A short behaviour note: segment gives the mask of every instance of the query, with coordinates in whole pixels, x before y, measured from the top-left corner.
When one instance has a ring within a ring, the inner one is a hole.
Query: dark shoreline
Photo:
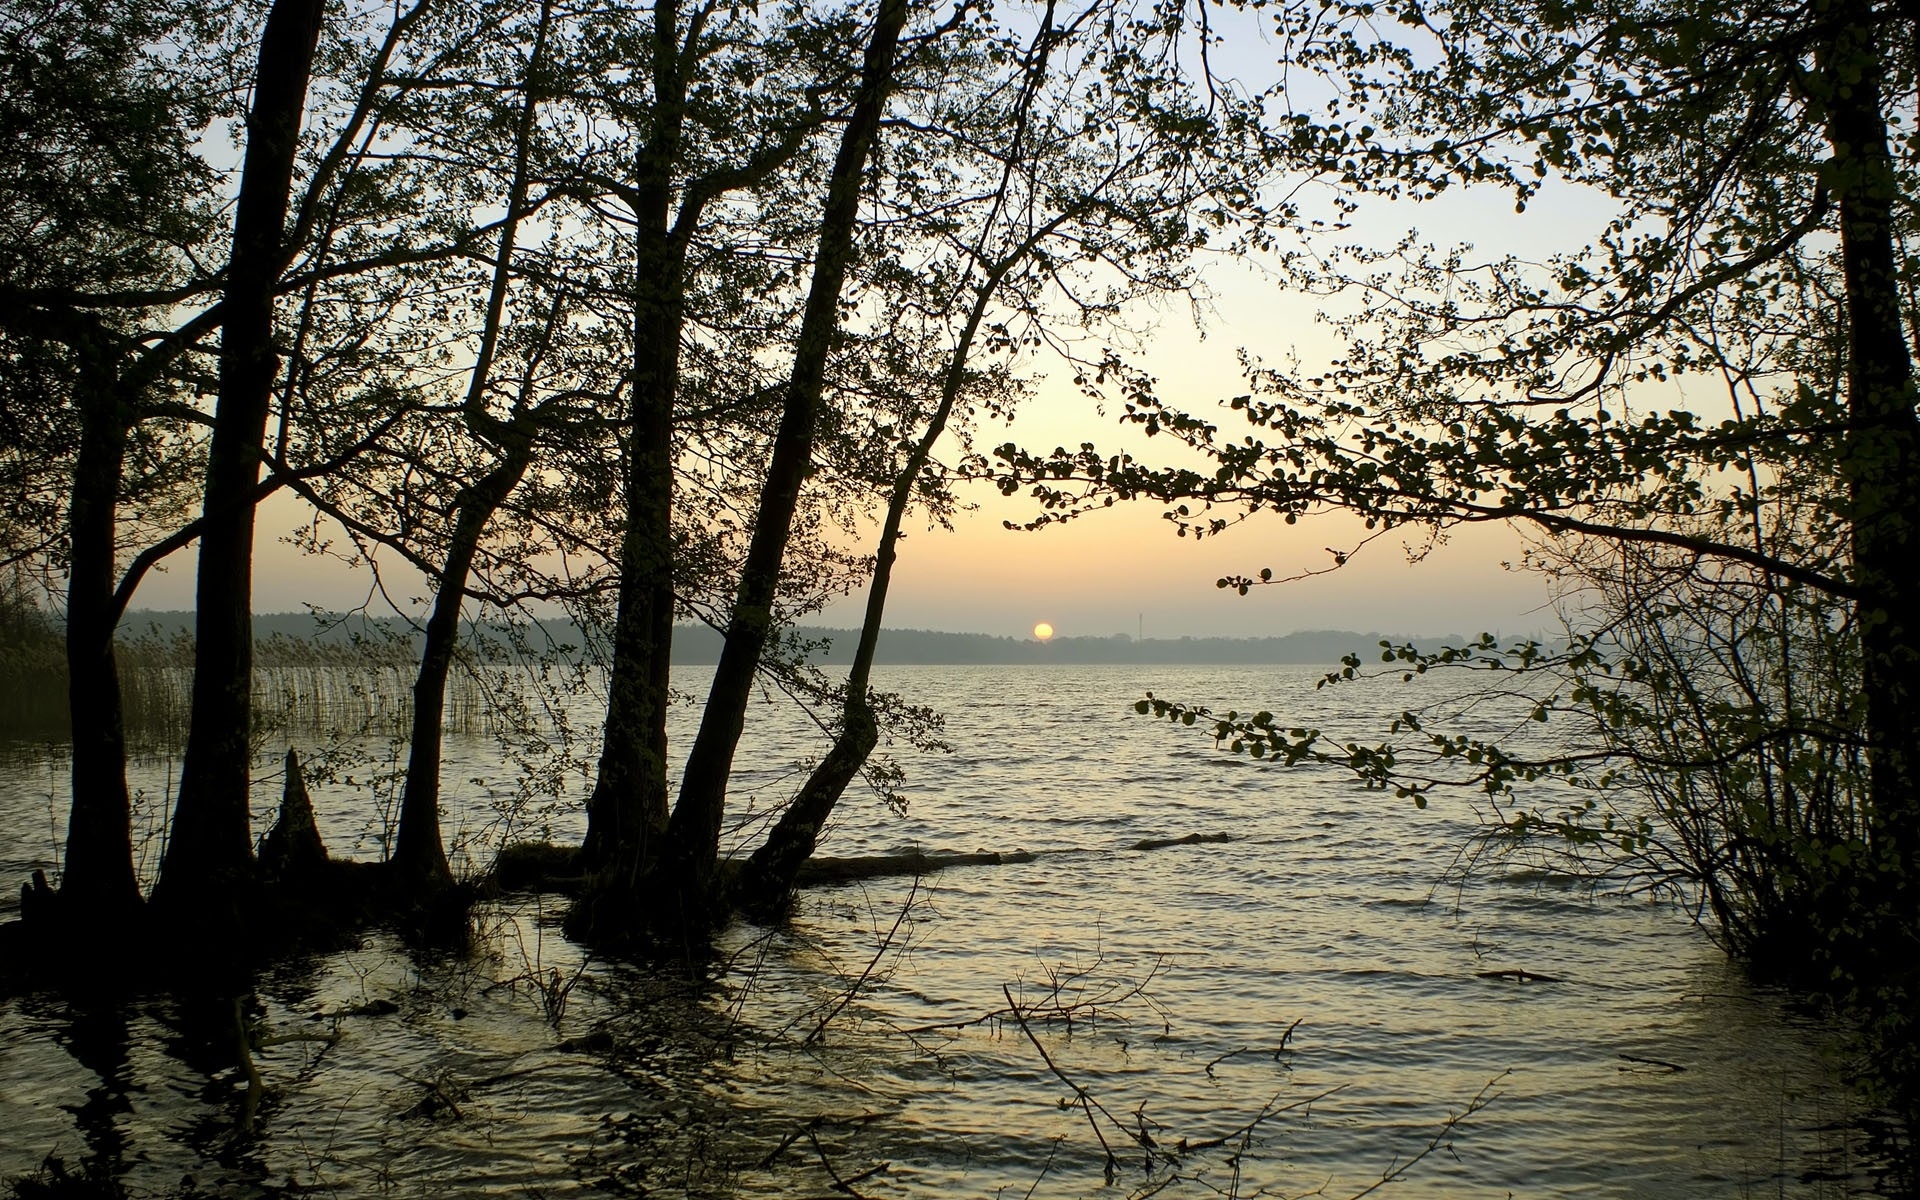
[[[1056,637],[1046,642],[997,635],[889,628],[881,634],[875,662],[886,665],[1270,665],[1295,664],[1335,666],[1349,652],[1371,657],[1383,640],[1399,645],[1410,641],[1424,649],[1464,645],[1470,638],[1456,634],[1423,637],[1344,630],[1310,630],[1265,637],[1191,637],[1138,639],[1122,634],[1106,637]],[[331,620],[306,613],[255,614],[256,638],[282,637],[328,644],[358,641],[411,641],[412,634],[400,621],[352,616]],[[848,662],[857,640],[858,630],[797,625],[786,635],[789,646],[807,648],[809,660],[825,665]],[[712,665],[718,661],[724,635],[704,625],[676,625],[672,662],[685,665]],[[190,611],[134,611],[122,622],[122,637],[191,635],[193,615]],[[533,645],[577,648],[585,642],[582,630],[565,621],[548,621],[534,628]]]

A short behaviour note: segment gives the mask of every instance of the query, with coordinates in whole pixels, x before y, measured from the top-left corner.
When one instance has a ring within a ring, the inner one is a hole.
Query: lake
[[[1278,768],[1217,752],[1203,733],[1133,716],[1140,693],[1276,713],[1281,722],[1373,735],[1406,698],[1382,683],[1315,690],[1315,667],[883,667],[875,684],[945,712],[951,755],[898,748],[906,814],[851,790],[823,854],[1026,849],[1035,860],[809,891],[788,928],[735,927],[722,937],[723,967],[704,974],[586,959],[558,931],[558,899],[522,896],[478,911],[472,952],[417,954],[380,933],[354,951],[276,968],[239,1002],[260,1032],[261,1097],[250,1133],[239,1130],[247,1081],[232,1065],[233,997],[88,1007],[40,994],[0,1004],[0,1178],[32,1170],[50,1153],[118,1175],[133,1194],[499,1196],[584,1194],[953,1196],[1356,1195],[1395,1171],[1392,1196],[1809,1197],[1872,1192],[1871,1114],[1843,1081],[1838,1031],[1742,978],[1680,910],[1509,860],[1459,869],[1478,822],[1463,798],[1439,798],[1425,812],[1324,768]],[[510,828],[578,838],[580,778],[558,771],[530,796],[495,740],[465,734],[449,745],[446,828],[478,859]],[[752,709],[731,804],[747,825],[790,792],[824,739],[792,703],[769,693]],[[18,754],[0,768],[0,878],[51,865],[65,800],[64,763]],[[356,762],[313,790],[330,849],[377,856],[392,795],[393,747],[360,742]],[[147,817],[162,811],[178,766],[161,758],[134,770]],[[264,745],[256,834],[273,811],[283,739]],[[1198,833],[1232,841],[1139,851],[1133,843]],[[697,713],[676,712],[682,750]]]

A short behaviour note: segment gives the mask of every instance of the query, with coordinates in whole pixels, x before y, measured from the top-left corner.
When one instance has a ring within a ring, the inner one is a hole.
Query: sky
[[[1007,531],[1002,522],[1032,517],[1033,503],[979,489],[951,531],[909,526],[888,606],[888,626],[1023,636],[1044,620],[1061,636],[1265,636],[1320,628],[1412,635],[1538,632],[1555,627],[1543,579],[1505,566],[1521,557],[1522,538],[1504,527],[1468,528],[1411,564],[1407,544],[1417,534],[1381,536],[1341,569],[1239,595],[1214,585],[1223,574],[1252,575],[1271,567],[1279,578],[1331,565],[1331,549],[1349,550],[1363,536],[1355,521],[1340,516],[1288,525],[1276,517],[1253,520],[1199,544],[1178,537],[1153,505],[1123,506],[1036,533]],[[1199,329],[1184,305],[1160,314],[1143,362],[1157,377],[1160,396],[1193,413],[1209,413],[1223,400],[1246,390],[1237,367],[1241,350],[1271,362],[1296,354],[1308,366],[1335,351],[1329,330],[1315,319],[1316,302],[1283,291],[1254,264],[1223,258],[1208,264],[1204,277],[1214,300]],[[1596,198],[1563,190],[1543,193],[1523,216],[1497,191],[1454,190],[1433,203],[1371,203],[1356,216],[1350,239],[1384,247],[1414,228],[1435,244],[1476,243],[1481,254],[1515,253],[1537,260],[1584,240],[1605,218]],[[262,509],[256,551],[255,610],[348,609],[368,602],[371,579],[330,562],[307,559],[282,539],[307,516],[296,502],[276,498]],[[1149,461],[1165,461],[1163,450],[1099,412],[1062,380],[1042,378],[1010,429],[981,436],[984,446],[1012,439],[1035,451],[1092,441],[1105,453],[1125,447]],[[149,578],[133,601],[136,609],[192,608],[193,558],[187,551]],[[429,590],[410,571],[388,571],[389,595],[421,613]],[[865,598],[857,593],[819,613],[818,624],[857,625]],[[1256,73],[1266,48],[1253,38],[1235,47],[1242,73]]]
[[[1350,546],[1361,534],[1355,521],[1330,519],[1287,526],[1277,518],[1244,524],[1202,544],[1177,537],[1155,507],[1112,510],[1038,532],[1007,531],[1000,522],[1032,511],[1032,506],[981,494],[979,509],[961,516],[952,532],[914,527],[902,544],[887,611],[887,626],[1025,637],[1040,620],[1054,625],[1057,636],[1272,636],[1314,628],[1419,635],[1534,632],[1552,627],[1542,580],[1502,566],[1520,555],[1520,540],[1501,526],[1460,531],[1416,565],[1408,563],[1404,539],[1389,533],[1341,568],[1321,576],[1254,589],[1246,596],[1214,586],[1223,574],[1253,575],[1270,566],[1278,576],[1331,565],[1326,546]],[[300,611],[311,605],[342,611],[369,601],[369,576],[311,560],[280,540],[301,518],[295,506],[278,502],[263,509],[257,543],[256,612]],[[143,609],[193,608],[193,556],[188,550],[142,584],[133,606]],[[808,623],[851,628],[861,620],[863,593],[836,602]],[[404,605],[423,598],[427,592],[410,573],[385,571],[389,593]]]
[[[1200,542],[1179,537],[1154,504],[1123,505],[1036,532],[1008,531],[1003,522],[1028,520],[1039,510],[1024,496],[1005,498],[985,487],[962,494],[972,508],[959,514],[951,531],[908,525],[887,608],[887,626],[1024,637],[1043,620],[1060,636],[1268,636],[1318,628],[1417,635],[1538,632],[1555,626],[1541,578],[1504,567],[1522,552],[1519,536],[1499,525],[1458,531],[1415,564],[1408,561],[1419,534],[1387,533],[1337,570],[1240,594],[1215,585],[1224,574],[1253,576],[1266,567],[1282,578],[1332,566],[1331,549],[1349,550],[1366,535],[1356,520],[1341,515],[1288,525],[1270,513]],[[1217,304],[1200,332],[1184,311],[1166,314],[1143,360],[1158,375],[1160,395],[1199,413],[1242,391],[1237,352],[1244,348],[1273,360],[1290,351],[1324,356],[1332,346],[1310,303],[1227,263],[1211,281]],[[255,610],[350,609],[369,601],[371,578],[330,561],[309,559],[284,540],[307,516],[300,504],[282,497],[263,506],[256,544]],[[1060,380],[1043,377],[1010,428],[983,432],[985,446],[1011,439],[1037,451],[1091,440],[1104,451],[1123,447],[1150,461],[1163,461],[1171,447],[1121,426]],[[143,584],[133,604],[138,609],[192,608],[192,555],[186,551]],[[389,596],[421,614],[428,591],[410,570],[385,568]],[[865,604],[858,592],[809,620],[830,627],[855,627]]]

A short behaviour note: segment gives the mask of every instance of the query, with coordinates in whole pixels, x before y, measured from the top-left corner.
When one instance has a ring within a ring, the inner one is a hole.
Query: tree
[[[215,409],[204,493],[196,601],[196,653],[193,714],[158,898],[196,909],[233,901],[252,864],[252,844],[248,829],[252,668],[251,568],[256,496],[271,398],[279,360],[273,341],[273,300],[292,251],[285,243],[285,227],[308,79],[319,40],[323,4],[318,0],[276,0],[261,36],[256,83],[223,297],[219,403]]]
[[[318,34],[293,40],[270,19],[261,44],[262,72],[273,72],[283,91],[257,91],[223,298],[213,310],[222,330],[221,388],[200,519],[136,557],[122,593],[156,555],[199,538],[201,579],[192,724],[179,800],[157,897],[181,896],[184,910],[230,904],[252,865],[247,788],[250,762],[252,513],[265,493],[287,486],[331,515],[342,515],[313,481],[346,477],[365,460],[391,460],[436,408],[442,344],[456,313],[444,298],[465,283],[463,260],[490,238],[504,239],[503,262],[511,258],[513,231],[530,207],[523,178],[502,219],[486,211],[492,174],[482,165],[494,142],[476,137],[468,160],[434,142],[458,127],[420,98],[463,87],[464,59],[445,50],[481,40],[472,31],[421,2],[375,22],[364,45],[351,22],[337,32],[345,53],[328,53],[329,72],[295,91],[279,67],[315,61]],[[428,888],[447,881],[436,823],[420,815],[437,809],[437,766],[415,800],[404,862]],[[443,635],[423,667],[422,703],[437,708],[450,647]],[[237,285],[244,284],[253,324],[235,327]],[[405,545],[409,518],[402,513],[398,533],[375,531],[384,544]],[[248,217],[249,180],[261,179],[263,210]],[[308,116],[310,157],[295,155],[302,114]],[[457,615],[467,563],[458,563],[451,602]],[[480,405],[455,406],[482,426],[489,415]],[[437,716],[422,755],[437,758]],[[484,390],[491,357],[469,390]],[[500,13],[461,14],[488,24]],[[275,320],[281,297],[297,301]],[[277,408],[278,422],[270,445],[265,435]]]
[[[11,149],[0,182],[0,205],[9,213],[8,234],[0,246],[0,407],[8,444],[6,562],[64,569],[69,696],[74,742],[73,796],[61,893],[63,916],[77,925],[115,931],[140,900],[132,863],[121,705],[112,641],[121,606],[115,595],[122,504],[164,521],[174,512],[183,479],[178,344],[151,341],[142,326],[183,294],[192,248],[211,224],[210,177],[190,143],[210,114],[201,62],[156,54],[154,44],[176,27],[205,30],[198,14],[168,6],[104,6],[82,10],[56,3],[11,8],[0,32],[0,131]]]
[[[1004,365],[982,375],[968,365],[975,336],[1011,360],[1034,348],[1052,345],[1077,372],[1097,373],[1062,329],[1110,324],[1141,294],[1182,289],[1187,259],[1215,227],[1265,218],[1253,196],[1274,152],[1255,114],[1261,99],[1226,93],[1181,65],[1182,44],[1194,28],[1189,11],[1092,4],[1065,14],[1048,5],[1028,46],[961,8],[925,32],[905,37],[897,77],[899,119],[889,115],[871,167],[847,161],[848,141],[825,185],[831,197],[868,172],[878,214],[871,233],[849,224],[845,238],[862,248],[845,284],[833,280],[825,222],[783,392],[787,401],[756,489],[736,591],[723,615],[728,639],[670,818],[655,801],[619,835],[589,833],[589,858],[602,866],[603,897],[636,887],[651,900],[588,906],[575,926],[617,930],[645,923],[644,904],[657,904],[660,923],[705,923],[725,910],[718,865],[727,781],[751,682],[763,668],[782,590],[792,587],[787,549],[796,504],[831,487],[819,431],[858,423],[894,446],[875,481],[890,494],[861,651],[849,686],[841,692],[840,739],[748,873],[756,903],[776,903],[874,741],[866,676],[904,510],[917,493],[938,498],[940,476],[924,469],[948,419],[976,388],[1008,388]],[[600,830],[613,830],[608,783],[615,737],[622,671],[617,634],[607,741],[591,813]],[[660,784],[665,742],[656,741],[645,768]],[[635,571],[625,564],[621,612],[631,614]],[[630,504],[639,491],[629,479],[628,546],[641,517]],[[853,416],[864,401],[888,415]],[[905,363],[915,352],[934,356],[929,363]]]
[[[437,181],[426,156],[378,152],[414,87],[393,66],[427,9],[420,4],[378,27],[363,47],[348,20],[317,88],[255,90],[254,155],[244,163],[233,232],[222,224],[219,173],[202,152],[206,128],[252,81],[228,78],[235,44],[258,43],[253,14],[236,10],[227,24],[200,12],[49,9],[7,42],[17,59],[5,108],[24,153],[9,180],[8,205],[24,217],[4,254],[7,419],[35,439],[23,446],[15,501],[39,523],[9,552],[43,570],[66,600],[76,750],[73,846],[63,887],[69,911],[123,909],[138,898],[132,871],[111,637],[135,588],[157,562],[215,529],[216,548],[201,561],[244,624],[253,508],[270,491],[334,473],[402,424],[431,333],[405,312],[409,268],[457,259],[494,221],[446,217],[455,204],[408,206]],[[222,904],[220,875],[244,876],[251,853],[246,790],[250,672],[239,666],[252,637],[202,637],[200,739],[174,838],[170,893]],[[218,385],[210,338],[247,305],[254,323],[227,328],[226,391],[247,399],[238,441],[217,437],[215,500],[190,521],[207,429],[222,422],[195,402]],[[317,32],[317,9],[274,22],[261,52],[275,72],[283,55],[310,61],[305,27]],[[311,107],[311,158],[298,159],[290,139]],[[273,321],[280,296],[299,297],[283,326]],[[280,418],[272,445],[263,436],[273,407]],[[199,786],[217,761],[221,786]]]
[[[867,679],[899,534],[916,503],[937,517],[951,500],[938,446],[1017,396],[1023,356],[1045,347],[1090,381],[1112,365],[1082,345],[1142,296],[1187,289],[1190,255],[1217,229],[1291,216],[1256,195],[1277,154],[1252,97],[1182,63],[1205,11],[1092,3],[1065,14],[1050,4],[1017,36],[962,3],[950,12],[793,10],[774,18],[714,4],[577,12],[507,0],[478,9],[347,13],[321,30],[315,10],[274,6],[258,48],[250,124],[230,235],[212,206],[176,249],[182,272],[165,289],[65,297],[83,315],[142,313],[161,327],[138,340],[141,388],[174,390],[128,419],[92,423],[78,398],[35,433],[51,446],[146,429],[170,505],[129,540],[122,518],[141,491],[79,456],[70,501],[103,647],[140,578],[168,554],[199,540],[203,596],[189,761],[158,893],[174,915],[216,914],[239,903],[253,866],[248,813],[251,543],[258,501],[286,488],[314,507],[308,547],[331,553],[323,523],[344,529],[348,558],[395,552],[433,585],[395,864],[409,882],[436,891],[450,879],[439,831],[439,726],[466,602],[499,612],[532,597],[612,605],[607,718],[585,849],[596,882],[580,924],[609,935],[719,915],[720,823],[748,693],[784,620],[857,581],[866,562],[833,539],[884,498],[886,516],[858,668],[838,697],[844,741],[757,868],[756,892],[782,896],[847,782],[864,767],[888,705]],[[664,726],[672,619],[691,611],[727,627],[728,649],[670,816]],[[72,348],[35,332],[23,373]],[[23,290],[40,321],[59,297]],[[184,152],[211,197],[219,174]],[[101,826],[125,834],[124,806]]]
[[[1595,754],[1566,775],[1580,787],[1572,801],[1554,806],[1549,795],[1520,796],[1506,812],[1500,840],[1510,846],[1566,856],[1577,872],[1668,892],[1688,903],[1722,944],[1765,976],[1824,986],[1849,969],[1850,948],[1834,944],[1830,931],[1844,922],[1853,863],[1870,857],[1859,633],[1850,605],[1743,565],[1699,559],[1671,549],[1591,539],[1556,539],[1539,549],[1539,566],[1555,579],[1582,654],[1553,665],[1565,680],[1546,700],[1549,718]],[[1811,487],[1782,483],[1748,520],[1757,543],[1819,545],[1807,501],[1819,502],[1820,481]]]
[[[933,111],[911,118],[916,127],[942,129],[943,145],[893,147],[881,190],[878,235],[893,244],[925,245],[907,282],[899,270],[873,281],[898,317],[881,327],[879,340],[924,365],[926,395],[884,431],[903,445],[876,474],[887,493],[862,622],[845,684],[834,741],[740,874],[738,896],[754,912],[778,911],[846,789],[865,765],[881,734],[870,679],[900,539],[910,506],[943,498],[948,488],[934,453],[951,426],[970,428],[974,408],[1005,409],[1023,389],[1016,366],[1036,346],[1050,346],[1077,372],[1094,368],[1058,339],[1062,314],[1090,336],[1112,328],[1130,303],[1183,293],[1190,287],[1196,213],[1228,226],[1256,219],[1247,198],[1279,159],[1254,111],[1256,99],[1215,90],[1203,101],[1196,93],[1212,81],[1124,68],[1130,54],[1152,63],[1162,43],[1133,28],[1124,44],[1115,35],[1112,6],[1096,2],[1065,12],[1050,4],[1028,42],[962,48],[962,63],[996,55],[1014,65],[1004,81],[985,71],[977,94],[942,93]],[[962,203],[928,180],[957,176],[982,181]],[[1124,117],[1096,126],[1087,115],[1122,97]],[[1160,30],[1173,42],[1185,32],[1178,18]],[[916,369],[903,363],[893,371],[904,378]]]
[[[548,402],[531,402],[532,378],[561,318],[564,296],[557,295],[537,345],[526,355],[526,368],[506,419],[492,415],[487,400],[500,344],[516,239],[528,205],[533,141],[552,14],[552,3],[542,0],[521,85],[521,105],[513,126],[512,169],[479,339],[462,408],[471,433],[491,444],[497,457],[491,468],[455,493],[451,533],[437,577],[438,591],[426,628],[414,698],[410,748],[393,863],[426,891],[439,891],[452,884],[439,822],[442,731],[448,674],[452,664],[468,578],[489,521],[522,480],[533,460],[534,443],[543,423],[552,420]]]
[[[908,15],[906,0],[882,0],[870,36],[853,105],[829,179],[805,313],[794,352],[792,372],[773,454],[763,481],[753,533],[723,651],[677,804],[666,828],[662,860],[678,909],[668,919],[699,924],[706,920],[728,770],[742,724],[749,689],[772,623],[772,603],[813,445],[821,405],[829,344],[839,323],[840,293],[850,259],[861,184],[893,77],[895,49]],[[630,835],[615,841],[614,873],[632,876],[646,868],[645,839]],[[616,733],[610,703],[608,739]],[[645,426],[636,421],[635,442]],[[621,663],[615,658],[616,686]]]
[[[1826,931],[1913,928],[1917,815],[1911,735],[1915,654],[1911,525],[1920,446],[1903,291],[1914,264],[1902,254],[1912,148],[1889,114],[1914,88],[1911,66],[1891,36],[1911,15],[1871,3],[1822,3],[1794,10],[1475,3],[1388,7],[1406,33],[1400,42],[1376,36],[1363,8],[1337,9],[1347,32],[1303,47],[1293,63],[1317,68],[1340,92],[1328,125],[1303,131],[1359,190],[1425,198],[1462,183],[1504,188],[1522,209],[1550,184],[1607,196],[1616,209],[1595,242],[1538,265],[1429,250],[1411,239],[1390,251],[1345,251],[1292,259],[1292,279],[1322,293],[1364,300],[1339,319],[1349,351],[1319,376],[1254,369],[1251,393],[1232,402],[1246,428],[1232,432],[1161,403],[1141,379],[1127,418],[1202,450],[1207,470],[1153,469],[1091,451],[1042,457],[1007,448],[1009,491],[1032,483],[1053,520],[1114,496],[1163,499],[1184,533],[1211,534],[1246,512],[1357,511],[1374,531],[1505,520],[1615,548],[1582,568],[1661,603],[1661,572],[1697,561],[1696,581],[1746,576],[1772,589],[1783,609],[1718,609],[1730,621],[1788,611],[1804,637],[1853,630],[1860,656],[1817,654],[1831,668],[1853,661],[1867,779],[1863,855],[1846,874],[1858,901]],[[1391,743],[1343,750],[1265,720],[1228,719],[1220,732],[1285,761],[1331,756],[1379,783],[1401,780],[1405,749]],[[1499,792],[1543,764],[1437,735],[1423,741],[1439,755],[1473,752],[1472,782]],[[1784,524],[1754,525],[1794,479],[1835,470],[1845,488],[1814,497]],[[1719,420],[1676,407],[1675,382],[1718,376],[1733,401]],[[1726,626],[1685,634],[1666,624],[1675,652],[1724,652]],[[1595,644],[1583,639],[1560,665],[1598,670]],[[1742,745],[1732,722],[1714,726],[1723,756]],[[1521,646],[1497,662],[1537,664],[1544,648]],[[1853,718],[1836,714],[1831,748],[1844,750]],[[1389,656],[1419,671],[1438,662],[1390,647]],[[1220,581],[1244,591],[1272,573]],[[1853,944],[1861,959],[1876,955],[1870,935]],[[1193,710],[1144,702],[1183,719]]]
[[[589,803],[588,860],[629,888],[656,852],[668,820],[666,720],[669,657],[675,608],[675,409],[683,378],[681,359],[694,248],[713,235],[718,213],[735,193],[764,186],[807,148],[823,123],[822,99],[835,85],[834,49],[846,32],[808,13],[784,29],[762,30],[756,17],[702,3],[683,19],[677,0],[658,0],[646,31],[621,42],[651,84],[631,142],[631,168],[620,178],[593,177],[600,189],[624,205],[632,223],[634,252],[629,309],[632,333],[632,374],[629,386],[623,513],[606,721],[596,783]],[[721,82],[730,75],[767,81],[764,89],[748,94]],[[731,95],[746,102],[737,108],[724,102]]]

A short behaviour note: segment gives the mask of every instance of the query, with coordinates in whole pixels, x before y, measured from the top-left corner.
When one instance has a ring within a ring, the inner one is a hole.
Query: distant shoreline
[[[992,635],[889,628],[880,635],[875,658],[878,665],[1264,665],[1297,664],[1337,665],[1343,654],[1376,651],[1382,639],[1398,644],[1411,640],[1424,647],[1465,644],[1461,636],[1419,638],[1341,630],[1317,630],[1254,638],[1197,637],[1135,639],[1124,634],[1111,637],[1055,637],[1045,642]],[[704,627],[677,627],[673,662],[692,664],[718,662],[722,636]],[[798,640],[829,642],[828,650],[811,655],[814,661],[829,664],[849,662],[859,631],[798,627],[792,633]]]
[[[1220,665],[1337,664],[1343,654],[1376,652],[1379,642],[1413,643],[1425,649],[1466,644],[1461,635],[1419,637],[1347,630],[1310,630],[1265,637],[1193,637],[1136,639],[1124,634],[1107,637],[1056,637],[1046,642],[995,635],[910,629],[883,630],[875,657],[879,665]],[[309,613],[256,614],[255,637],[339,643],[365,637],[380,640],[408,638],[404,625],[395,618],[346,617],[326,629]],[[858,639],[858,630],[802,626],[790,630],[791,639],[814,647],[809,657],[824,665],[848,663]],[[685,665],[710,665],[718,661],[723,635],[704,626],[676,626],[672,662]],[[190,611],[133,611],[122,622],[123,637],[153,635],[168,638],[191,633],[194,619]],[[584,642],[580,629],[560,621],[543,623],[544,640],[576,647]]]

